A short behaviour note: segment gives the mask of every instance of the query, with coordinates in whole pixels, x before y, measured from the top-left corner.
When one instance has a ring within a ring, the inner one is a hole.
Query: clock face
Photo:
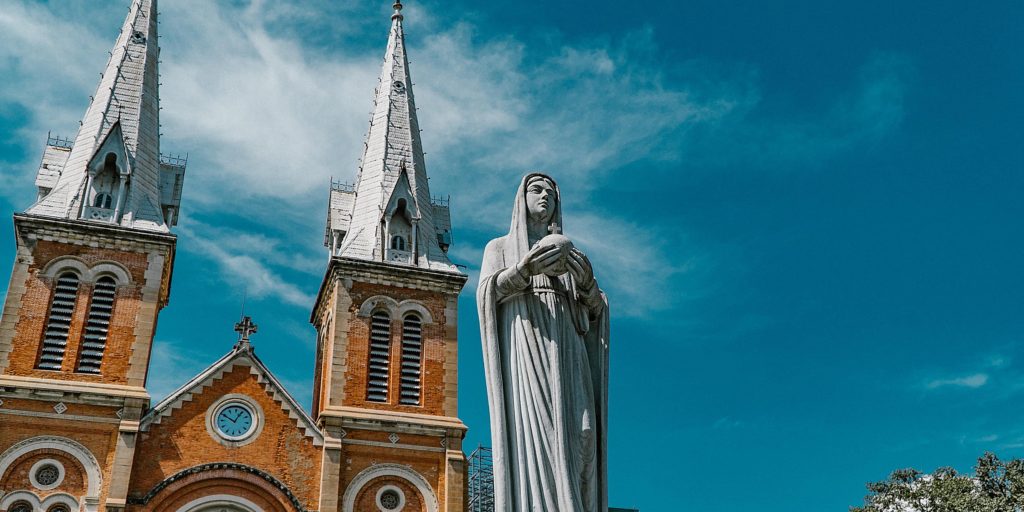
[[[251,410],[248,406],[237,403],[233,403],[220,409],[214,420],[219,432],[228,438],[237,439],[244,437],[253,429],[254,423],[254,418]]]

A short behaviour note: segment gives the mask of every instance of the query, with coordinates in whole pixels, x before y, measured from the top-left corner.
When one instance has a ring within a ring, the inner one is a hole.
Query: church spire
[[[146,231],[165,232],[175,223],[184,169],[184,160],[160,162],[158,73],[159,47],[158,43],[157,0],[131,0],[131,5],[97,88],[85,113],[73,145],[65,143],[58,148],[49,142],[37,182],[40,189],[39,199],[26,213],[42,216],[109,223]]]
[[[401,1],[396,1],[391,19],[391,29],[375,96],[373,111],[356,184],[351,187],[332,185],[331,209],[326,243],[334,256],[395,263],[442,270],[457,271],[446,256],[451,236],[447,202],[431,200],[406,50]]]

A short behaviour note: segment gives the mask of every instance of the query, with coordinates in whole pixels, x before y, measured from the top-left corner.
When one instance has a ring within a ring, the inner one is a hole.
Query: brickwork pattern
[[[379,477],[366,484],[357,496],[355,506],[355,511],[376,511],[381,509],[377,504],[377,494],[380,489],[385,486],[393,486],[399,488],[405,496],[405,504],[401,512],[426,512],[426,507],[421,496],[416,488],[403,480],[390,477]]]
[[[348,342],[345,382],[344,405],[376,410],[390,410],[433,415],[451,415],[445,409],[445,395],[446,391],[445,364],[449,351],[445,349],[457,340],[448,338],[445,326],[447,300],[443,293],[426,290],[414,290],[390,286],[356,282],[350,289],[351,304],[349,309]],[[421,384],[421,401],[419,406],[399,404],[399,372],[401,361],[402,318],[395,316],[391,317],[390,346],[390,371],[388,403],[369,402],[366,398],[367,372],[369,353],[369,340],[370,318],[356,315],[360,305],[368,299],[380,294],[400,300],[414,300],[425,306],[433,318],[433,323],[422,325],[423,353]]]
[[[43,417],[25,416],[15,416],[0,414],[0,453],[18,443],[42,434],[69,438],[84,446],[94,457],[102,470],[102,484],[100,496],[101,504],[107,497],[115,449],[118,436],[118,425],[114,423],[103,423]],[[53,414],[52,403],[22,400],[12,404],[10,400],[5,400],[4,409],[48,411]],[[69,409],[64,415],[114,415],[109,408],[76,404],[68,404]],[[5,492],[24,488],[23,482],[12,479],[9,484],[6,474],[0,480],[0,490]],[[69,472],[82,467],[72,459],[67,462],[61,461]],[[39,450],[30,455],[50,453],[50,450]],[[39,491],[30,486],[28,488],[39,495]],[[72,496],[80,496],[84,493],[80,492]],[[24,467],[20,462],[15,467]],[[63,484],[58,490],[64,489]]]
[[[135,329],[142,298],[142,291],[149,258],[143,253],[41,240],[35,244],[20,304],[21,310],[15,329],[14,342],[5,373],[11,375],[114,384],[128,384],[129,363],[135,341]],[[35,369],[53,294],[54,279],[40,274],[52,260],[65,256],[73,256],[89,265],[112,261],[118,262],[130,272],[132,283],[119,283],[100,375],[75,373],[85,323],[93,290],[93,284],[84,282],[80,284],[61,372]]]
[[[140,499],[165,479],[185,469],[206,463],[231,461],[257,468],[271,475],[290,489],[304,503],[305,509],[316,510],[319,497],[320,468],[322,452],[268,394],[247,366],[239,365],[162,420],[141,434],[137,446],[137,456],[133,467],[129,499]],[[207,410],[222,396],[233,393],[242,394],[252,398],[262,409],[265,416],[263,430],[253,442],[239,447],[226,447],[213,438],[207,430],[206,418]]]
[[[30,490],[42,499],[54,494],[63,493],[76,497],[84,495],[87,489],[87,477],[84,469],[75,458],[62,451],[50,449],[40,449],[24,455],[18,458],[4,474],[0,476],[0,491],[7,492],[19,490]],[[64,478],[57,488],[49,490],[40,490],[31,483],[30,471],[34,464],[45,459],[55,460],[64,467]]]

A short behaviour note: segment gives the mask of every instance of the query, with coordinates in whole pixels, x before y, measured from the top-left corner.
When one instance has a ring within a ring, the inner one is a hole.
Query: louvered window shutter
[[[403,325],[401,370],[401,386],[400,403],[407,405],[420,405],[420,399],[422,356],[422,342],[421,319],[415,315],[408,315],[404,318]]]
[[[368,374],[367,379],[367,400],[375,402],[387,402],[388,394],[388,383],[390,348],[390,318],[387,312],[377,311],[371,315]]]
[[[78,366],[78,372],[99,374],[107,338],[115,300],[116,284],[111,277],[103,277],[97,281],[93,293],[88,319],[86,324]]]
[[[37,368],[48,370],[60,370],[63,360],[68,338],[79,285],[79,279],[75,274],[67,272],[60,275],[57,279],[51,304],[38,363]]]

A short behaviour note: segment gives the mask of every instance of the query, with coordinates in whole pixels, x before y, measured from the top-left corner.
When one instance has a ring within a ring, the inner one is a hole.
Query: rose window
[[[389,489],[382,493],[379,499],[381,507],[387,510],[397,510],[401,500],[399,494],[394,490]]]
[[[43,486],[50,486],[56,484],[60,476],[58,468],[52,464],[45,464],[37,469],[35,476],[36,481]]]

